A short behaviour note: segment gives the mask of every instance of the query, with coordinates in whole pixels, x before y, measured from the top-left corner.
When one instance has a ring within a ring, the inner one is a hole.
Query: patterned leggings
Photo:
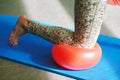
[[[28,32],[32,33],[41,37],[47,40],[56,44],[66,44],[79,47],[88,48],[93,48],[95,44],[97,39],[100,32],[101,27],[103,20],[103,16],[104,14],[107,1],[108,0],[75,0],[75,30],[74,32],[58,26],[47,26],[35,23],[36,22],[29,21],[27,28],[28,28]]]

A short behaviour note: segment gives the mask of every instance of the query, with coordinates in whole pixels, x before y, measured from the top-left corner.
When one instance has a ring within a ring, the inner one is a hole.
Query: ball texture
[[[60,66],[67,69],[74,70],[81,70],[90,68],[94,66],[98,63],[101,58],[102,52],[100,47],[99,44],[96,43],[94,47],[95,48],[90,49],[80,48],[73,46],[69,45],[57,44],[53,46],[52,51],[52,56],[55,62]]]

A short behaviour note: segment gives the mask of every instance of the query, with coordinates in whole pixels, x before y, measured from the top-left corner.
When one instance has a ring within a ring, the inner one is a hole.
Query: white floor
[[[0,14],[5,14],[12,15],[16,16],[25,15],[29,18],[33,20],[38,20],[43,22],[55,24],[61,26],[65,26],[74,27],[74,0],[0,0]],[[119,38],[120,38],[120,6],[115,6],[107,5],[106,12],[103,24],[101,31],[101,33],[106,35],[113,36]],[[48,73],[47,78],[48,76],[50,80],[70,80],[70,79],[57,75],[49,73],[46,72],[47,75]]]

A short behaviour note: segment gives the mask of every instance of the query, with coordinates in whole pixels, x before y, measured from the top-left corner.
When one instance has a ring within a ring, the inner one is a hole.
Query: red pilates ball
[[[95,48],[89,49],[81,48],[69,45],[58,44],[54,45],[54,47],[52,49],[52,56],[55,62],[60,66],[67,69],[74,70],[81,70],[90,68],[94,66],[98,63],[101,58],[102,52],[101,53],[101,49],[99,45],[100,44],[95,43],[97,44],[93,47]]]

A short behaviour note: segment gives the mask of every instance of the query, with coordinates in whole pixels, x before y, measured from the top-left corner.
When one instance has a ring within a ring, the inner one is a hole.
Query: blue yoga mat
[[[0,15],[0,58],[2,58],[18,62],[19,63],[24,64],[27,66],[32,66],[36,68],[42,69],[48,71],[62,75],[80,80],[120,80],[120,39],[114,38],[109,36],[101,35],[99,36],[98,41],[102,49],[102,58],[100,62],[94,67],[86,70],[80,70],[76,71],[68,70],[62,68],[56,65],[53,60],[51,54],[51,50],[53,46],[53,44],[39,37],[35,36],[31,34],[27,34],[19,38],[19,40],[18,45],[14,47],[10,47],[8,41],[9,35],[12,30],[18,19],[18,17],[6,15]],[[48,24],[39,22],[38,23],[46,25],[50,25],[52,24]]]

